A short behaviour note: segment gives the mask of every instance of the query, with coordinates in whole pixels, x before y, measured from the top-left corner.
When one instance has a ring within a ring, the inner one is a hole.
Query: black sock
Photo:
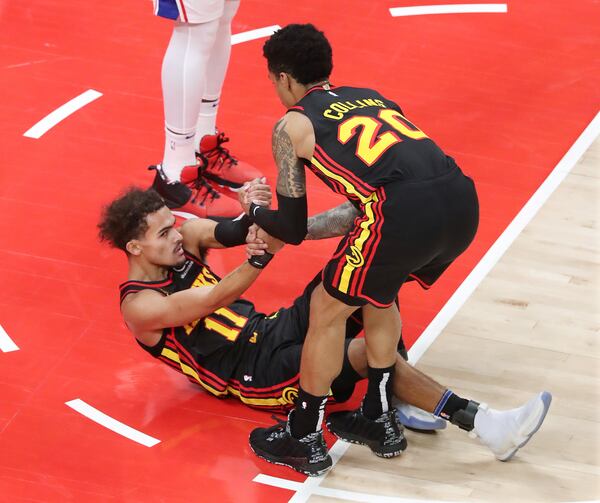
[[[294,411],[290,418],[292,418],[290,426],[292,435],[296,438],[301,438],[311,433],[321,430],[327,396],[315,396],[308,393],[300,387]]]
[[[363,379],[352,366],[348,357],[348,351],[346,347],[342,369],[340,373],[332,383],[331,388],[332,396],[336,403],[341,403],[346,401],[350,398],[354,391],[356,383]]]
[[[455,394],[450,390],[446,390],[437,405],[434,411],[434,415],[441,417],[446,420],[451,421],[454,415],[457,411],[466,409],[469,402],[468,400],[460,397]]]
[[[391,401],[393,386],[394,369],[395,365],[387,368],[376,368],[368,367],[368,386],[366,394],[363,400],[362,409],[364,415],[370,419],[376,419],[391,408]]]

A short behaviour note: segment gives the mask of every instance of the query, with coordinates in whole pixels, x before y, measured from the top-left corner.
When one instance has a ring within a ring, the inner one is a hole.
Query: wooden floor
[[[533,440],[509,464],[496,461],[487,449],[453,426],[435,436],[407,432],[409,447],[402,457],[392,460],[378,459],[361,446],[352,446],[320,486],[404,498],[469,501],[586,501],[600,499],[600,377],[599,373],[600,343],[600,244],[598,234],[600,190],[600,138],[594,143],[419,362],[418,367],[461,395],[486,402],[495,408],[511,408],[524,402],[537,391],[546,390],[553,392],[554,399],[545,423]],[[315,496],[308,501],[332,501],[327,498]]]

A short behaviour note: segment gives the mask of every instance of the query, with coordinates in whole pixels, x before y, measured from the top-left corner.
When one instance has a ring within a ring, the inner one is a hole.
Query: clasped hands
[[[269,208],[272,201],[272,192],[270,187],[266,182],[266,177],[261,177],[245,183],[238,191],[238,199],[245,213],[249,216],[249,211],[251,203]],[[246,240],[246,253],[249,259],[255,255],[263,255],[266,251],[274,254],[284,246],[284,242],[271,236],[256,224],[254,224],[249,228]]]

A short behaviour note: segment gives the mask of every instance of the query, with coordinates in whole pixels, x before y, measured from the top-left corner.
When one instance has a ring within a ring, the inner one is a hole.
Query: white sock
[[[216,120],[221,92],[228,66],[231,50],[231,22],[239,7],[239,0],[226,0],[222,17],[218,20],[219,24],[214,43],[210,56],[208,67],[210,69],[207,73],[206,84],[201,107],[198,115],[196,127],[196,136],[198,143],[204,135],[215,134],[216,130]]]
[[[171,131],[165,126],[165,146],[162,164],[163,172],[170,181],[179,181],[181,172],[185,166],[193,165],[196,163],[195,152],[195,134],[193,130],[187,134],[179,134]]]
[[[193,24],[176,22],[163,61],[161,73],[165,122],[165,147],[163,159],[163,170],[170,180],[179,180],[180,174],[184,167],[195,163],[195,144],[198,140],[194,138],[196,123],[205,89],[207,67],[219,26],[219,19],[207,23]]]
[[[201,104],[196,127],[196,135],[198,144],[204,135],[214,135],[216,132],[216,120],[219,102],[219,96],[212,98],[204,97]]]

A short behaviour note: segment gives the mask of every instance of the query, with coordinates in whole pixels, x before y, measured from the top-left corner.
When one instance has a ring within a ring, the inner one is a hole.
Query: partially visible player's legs
[[[394,304],[386,309],[378,309],[371,305],[367,305],[362,308],[364,325],[368,368],[369,385],[364,399],[362,408],[365,415],[371,419],[375,419],[385,412],[391,409],[391,400],[394,377],[394,368],[397,356],[397,348],[401,332],[401,320],[397,306]]]
[[[225,0],[223,14],[218,21],[218,28],[209,58],[204,91],[199,109],[196,125],[195,146],[197,150],[196,155],[201,169],[195,172],[187,168],[182,175],[182,180],[188,183],[198,177],[206,178],[218,185],[236,191],[247,181],[263,176],[255,167],[232,156],[227,148],[223,146],[229,140],[224,133],[217,131],[216,123],[218,110],[222,89],[230,59],[231,47],[231,24],[240,4],[239,0]]]
[[[404,402],[429,412],[452,423],[478,437],[482,443],[490,449],[499,460],[506,461],[512,458],[519,448],[525,445],[541,425],[549,408],[552,398],[549,392],[541,392],[519,408],[502,411],[492,409],[483,404],[458,396],[406,362],[401,356],[397,355],[394,380],[394,395]],[[359,376],[366,377],[368,370],[366,343],[359,338],[349,343],[347,356],[351,366]],[[332,417],[341,413],[334,413],[327,418],[328,426]]]
[[[161,74],[165,122],[165,145],[162,168],[169,181],[178,181],[182,170],[186,166],[195,164],[195,140],[196,124],[206,81],[207,68],[219,25],[218,19],[204,23],[193,24],[176,21],[163,61]]]
[[[162,83],[165,123],[165,146],[162,164],[150,167],[156,171],[153,187],[165,200],[169,207],[200,217],[236,217],[240,212],[239,204],[229,198],[222,197],[212,187],[197,176],[198,171],[195,150],[197,140],[195,136],[196,124],[204,91],[209,60],[219,27],[219,20],[214,18],[211,22],[195,23],[175,22],[172,35],[163,60],[162,71]],[[182,180],[182,173],[184,169],[194,174],[191,180]],[[179,181],[183,181],[189,185],[185,185]]]
[[[397,306],[393,304],[389,308],[380,309],[370,305],[364,306],[362,310],[365,332],[368,387],[360,409],[350,411],[341,411],[330,414],[327,419],[327,426],[335,435],[344,440],[369,446],[374,453],[382,457],[393,457],[399,455],[406,447],[406,441],[391,402],[394,389],[396,360],[402,358],[396,353],[401,331],[401,321]]]
[[[396,412],[397,418],[403,426],[414,431],[426,433],[431,433],[446,428],[446,421],[420,408],[403,401],[395,396],[392,399],[392,403]],[[398,348],[398,354],[406,361],[408,361],[408,355],[401,333]]]
[[[417,407],[402,401],[395,396],[392,396],[392,404],[396,412],[397,418],[402,425],[412,430],[420,432],[431,433],[437,430],[446,428],[446,421],[433,415]],[[362,310],[355,312],[349,319],[348,325],[346,331],[346,338],[354,339],[363,329]],[[408,355],[401,332],[399,342],[397,348],[397,352],[406,362],[408,359]],[[353,386],[349,389],[347,388],[348,382],[348,378],[344,376],[339,376],[334,383],[335,385],[339,378],[347,393],[352,393]],[[365,358],[365,373],[367,363]],[[345,365],[350,366],[350,364],[345,361]],[[367,351],[362,347],[363,352]],[[366,377],[366,373],[362,376]],[[362,343],[364,346],[364,339]]]
[[[230,58],[231,48],[231,24],[240,4],[240,0],[225,0],[223,14],[218,21],[218,28],[208,62],[209,71],[207,72],[205,84],[196,124],[196,138],[199,142],[206,135],[214,135],[216,131],[216,121],[220,97]]]
[[[250,436],[250,445],[257,455],[268,461],[285,465],[308,475],[319,475],[333,466],[322,435],[322,425],[326,400],[332,383],[342,369],[344,356],[346,320],[357,308],[345,304],[329,295],[320,283],[312,293],[310,305],[309,327],[303,347],[300,370],[300,387],[295,407],[290,414],[286,425],[276,425],[272,427],[255,429]]]

